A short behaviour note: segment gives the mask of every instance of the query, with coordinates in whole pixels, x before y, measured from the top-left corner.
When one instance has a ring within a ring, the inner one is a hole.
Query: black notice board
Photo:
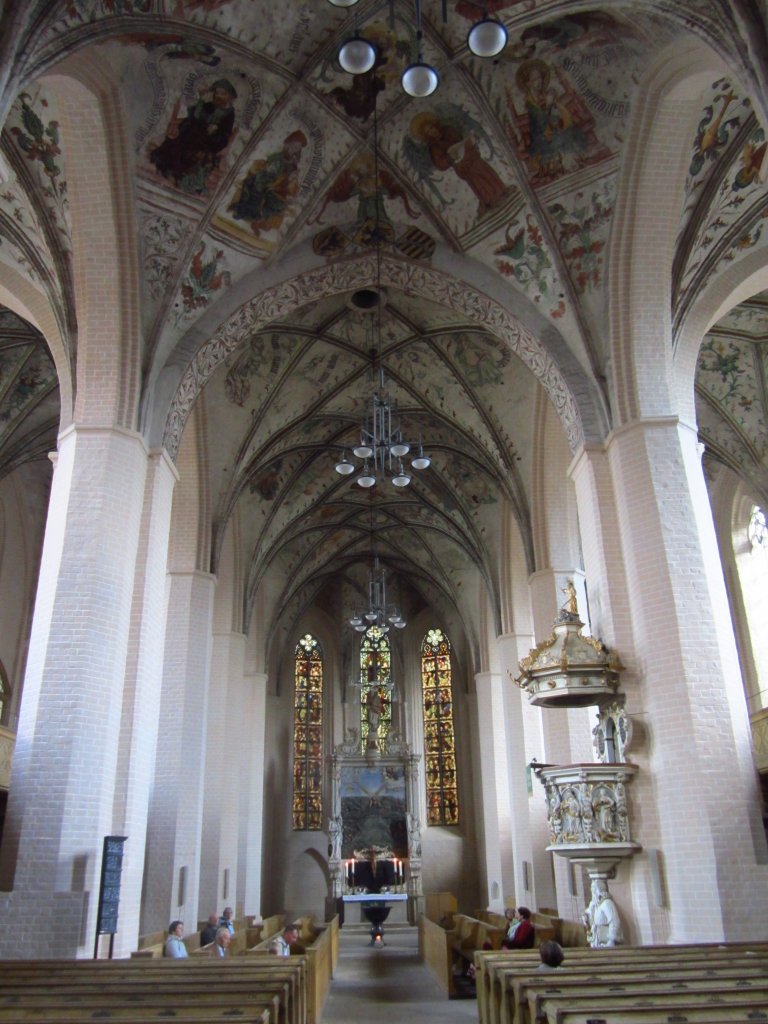
[[[126,836],[104,836],[97,924],[97,936],[105,934],[115,935],[117,928],[123,854],[123,845],[127,838]]]

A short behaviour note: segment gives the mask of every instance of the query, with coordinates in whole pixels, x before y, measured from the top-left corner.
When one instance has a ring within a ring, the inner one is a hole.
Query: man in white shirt
[[[278,956],[285,957],[290,956],[291,948],[298,940],[299,934],[298,927],[294,924],[288,924],[285,928],[282,934],[274,938],[268,945],[268,951],[273,954]]]

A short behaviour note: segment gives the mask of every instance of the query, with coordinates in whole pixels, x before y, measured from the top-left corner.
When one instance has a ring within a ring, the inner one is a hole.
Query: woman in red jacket
[[[511,925],[501,945],[504,949],[529,949],[533,947],[535,939],[534,927],[530,919],[531,911],[526,907],[521,906],[514,911],[514,919],[515,923]]]

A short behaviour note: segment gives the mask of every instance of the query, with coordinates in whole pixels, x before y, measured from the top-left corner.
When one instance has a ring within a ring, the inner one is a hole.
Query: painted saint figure
[[[262,231],[276,230],[280,227],[290,204],[298,194],[299,184],[298,171],[302,152],[307,143],[307,138],[301,130],[295,130],[285,138],[281,149],[253,162],[234,199],[228,207],[235,219],[249,221],[252,232],[258,237]]]
[[[366,747],[370,750],[375,750],[379,749],[378,739],[379,739],[378,733],[380,717],[384,712],[384,703],[378,688],[374,686],[369,689],[366,696],[366,710],[368,725],[368,731]]]
[[[414,116],[410,124],[410,133],[413,139],[425,147],[432,165],[439,171],[453,170],[459,178],[468,185],[478,200],[478,215],[482,216],[503,200],[511,190],[502,181],[496,172],[480,153],[477,136],[473,130],[463,130],[459,124],[443,120],[435,113],[427,111]]]
[[[559,96],[551,85],[552,73],[548,65],[540,59],[534,58],[521,64],[517,71],[516,82],[524,97],[528,126],[528,154],[531,159],[534,172],[537,177],[551,179],[565,172],[574,161],[579,166],[579,158],[589,146],[589,139],[574,116],[573,106],[567,106],[565,92]]]
[[[235,114],[233,103],[237,96],[236,90],[227,79],[218,79],[210,88],[203,91],[196,102],[188,106],[186,116],[179,117],[180,101],[175,104],[171,120],[166,132],[166,138],[161,144],[151,149],[149,159],[163,177],[172,180],[176,186],[191,194],[206,194],[211,188],[210,177],[218,168],[221,155],[230,142],[234,132]]]

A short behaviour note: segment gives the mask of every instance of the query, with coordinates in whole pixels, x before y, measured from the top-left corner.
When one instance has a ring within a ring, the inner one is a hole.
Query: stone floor
[[[371,948],[367,926],[347,925],[340,930],[340,955],[338,965],[321,1017],[322,1024],[359,1024],[372,1021],[384,1023],[390,1019],[394,1024],[449,1024],[454,1021],[478,1021],[477,1002],[473,999],[446,999],[430,972],[418,958],[418,928],[395,924],[386,929],[384,949]]]

